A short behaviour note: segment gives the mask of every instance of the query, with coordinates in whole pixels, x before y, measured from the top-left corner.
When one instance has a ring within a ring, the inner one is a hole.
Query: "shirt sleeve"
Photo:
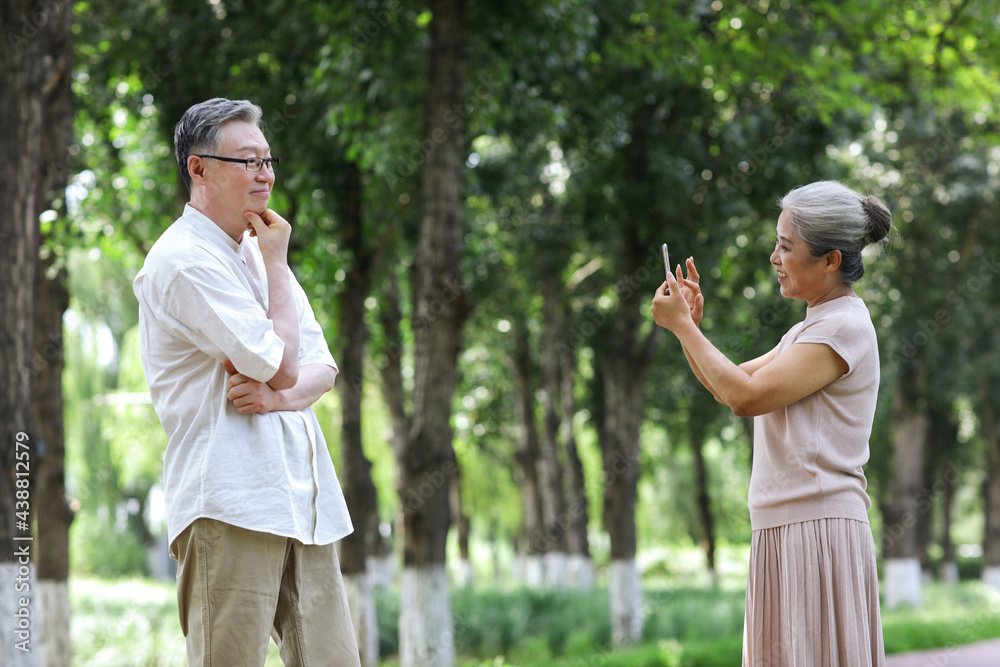
[[[860,348],[858,342],[862,339],[858,330],[861,322],[857,322],[850,312],[844,312],[832,317],[824,317],[804,328],[794,342],[799,343],[815,343],[827,345],[848,364],[848,374],[854,371],[863,354],[864,350]]]
[[[299,349],[299,365],[316,364],[321,364],[329,366],[339,373],[339,368],[330,351],[324,335],[309,301],[303,289],[295,278],[293,273],[289,269],[290,281],[299,317],[300,340]]]
[[[223,270],[200,265],[182,269],[176,273],[162,294],[160,318],[162,326],[175,336],[186,340],[207,354],[221,361],[229,359],[240,372],[258,381],[266,382],[276,373],[280,365],[285,344],[273,330],[273,324],[250,290],[235,276]]]

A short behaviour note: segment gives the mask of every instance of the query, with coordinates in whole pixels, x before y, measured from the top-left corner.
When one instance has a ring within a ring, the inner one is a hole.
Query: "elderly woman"
[[[754,452],[749,494],[752,539],[746,601],[743,666],[838,666],[883,665],[885,660],[880,618],[875,550],[866,510],[870,507],[863,467],[867,462],[880,375],[876,334],[867,308],[851,287],[863,274],[862,249],[886,239],[892,227],[890,211],[875,197],[861,195],[837,182],[819,182],[794,189],[782,199],[771,262],[775,267],[781,295],[807,302],[806,318],[788,331],[772,351],[738,366],[723,355],[699,330],[704,301],[693,259],[686,260],[688,275],[684,278],[680,267],[658,288],[650,309],[657,324],[675,333],[698,380],[736,415],[754,417]]]

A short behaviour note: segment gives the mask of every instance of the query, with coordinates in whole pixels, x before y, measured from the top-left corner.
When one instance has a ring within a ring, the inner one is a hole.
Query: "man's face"
[[[259,172],[249,172],[244,164],[228,162],[206,158],[205,163],[207,195],[229,216],[242,218],[244,211],[252,211],[260,215],[266,211],[270,193],[274,182],[274,172],[267,166],[263,166]],[[232,158],[271,157],[270,148],[263,134],[256,125],[242,121],[230,121],[220,126],[222,138],[215,155]]]

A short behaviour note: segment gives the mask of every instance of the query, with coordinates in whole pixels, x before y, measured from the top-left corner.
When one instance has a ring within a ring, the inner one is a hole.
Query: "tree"
[[[67,664],[71,661],[69,579],[69,528],[74,516],[66,501],[65,474],[65,442],[63,422],[62,373],[64,368],[63,317],[69,302],[65,268],[50,247],[36,266],[35,360],[42,363],[34,368],[33,398],[40,444],[36,510],[37,524],[39,621],[37,628],[43,662],[47,665]],[[74,106],[71,82],[74,58],[73,17],[69,6],[50,15],[48,24],[50,56],[55,69],[46,87],[44,163],[46,167],[45,177],[38,182],[38,200],[58,208],[58,223],[66,224],[66,188],[69,176],[65,161],[72,143]]]
[[[33,370],[36,374],[33,390],[35,413],[45,418],[38,420],[38,432],[43,448],[40,452],[36,503],[38,560],[37,565],[39,612],[38,633],[43,661],[47,665],[68,664],[71,660],[70,632],[69,567],[69,528],[74,516],[65,497],[65,443],[61,376],[64,368],[63,316],[69,305],[65,268],[55,268],[54,256],[50,256],[37,265],[35,339],[36,343]],[[47,275],[53,269],[54,276]]]
[[[543,505],[543,486],[539,471],[542,456],[539,441],[535,403],[536,374],[530,350],[529,332],[523,317],[515,326],[516,349],[510,364],[513,368],[515,412],[517,423],[517,447],[515,456],[519,470],[519,483],[522,500],[522,528],[519,543],[523,540],[524,583],[532,587],[541,587],[546,579],[545,560],[545,527]]]
[[[374,274],[385,255],[388,235],[377,231],[389,221],[375,205],[382,192],[371,184],[372,169],[385,167],[384,149],[368,139],[385,127],[373,119],[397,104],[377,92],[396,89],[377,78],[354,76],[359,69],[372,73],[395,40],[382,38],[378,46],[359,42],[349,29],[356,17],[351,9],[291,1],[260,8],[239,5],[191,7],[180,3],[157,4],[101,2],[89,26],[98,47],[88,63],[93,78],[115,93],[130,85],[143,105],[122,104],[121,114],[160,116],[167,121],[154,127],[164,147],[171,144],[173,122],[193,103],[215,96],[246,97],[258,103],[264,111],[263,128],[277,154],[283,157],[273,204],[295,227],[289,252],[296,272],[307,293],[326,296],[316,310],[340,365],[342,484],[356,530],[342,545],[341,563],[364,664],[375,664],[379,658],[371,577],[365,563],[380,540],[378,510],[369,462],[361,446],[366,331],[365,302]],[[139,249],[148,248],[165,222],[173,219],[186,194],[174,180],[176,196],[164,203],[159,225],[145,225],[132,235]],[[369,2],[379,32],[390,33],[400,7],[391,2],[392,13]],[[98,104],[88,114],[98,118],[106,105]],[[333,255],[327,248],[339,246],[340,252]],[[262,12],[267,31],[260,30]],[[312,137],[308,147],[299,138]],[[335,278],[343,269],[346,281]]]
[[[0,51],[0,85],[9,94],[0,106],[0,121],[5,129],[4,150],[13,157],[0,170],[0,274],[5,286],[0,302],[3,324],[0,333],[0,376],[5,388],[0,404],[0,436],[5,444],[0,449],[0,511],[0,541],[13,547],[0,556],[0,580],[5,581],[0,597],[0,630],[7,639],[0,650],[0,662],[12,665],[34,665],[41,645],[44,659],[68,659],[68,609],[62,609],[66,580],[66,557],[58,535],[69,523],[49,511],[62,500],[60,456],[61,434],[51,430],[53,452],[46,461],[42,431],[36,429],[33,399],[36,341],[35,337],[40,213],[48,209],[65,183],[66,174],[52,168],[66,152],[72,113],[68,93],[72,64],[71,9],[60,4],[38,8],[31,3],[13,0],[0,3],[0,24],[11,27],[5,35],[7,43]],[[39,521],[39,543],[30,541],[30,512],[36,511]],[[45,577],[44,583],[34,581],[36,563]],[[51,642],[41,642],[38,633],[50,633]]]
[[[937,425],[953,411],[957,397],[968,394],[969,377],[982,377],[980,358],[994,347],[990,340],[970,340],[966,332],[978,329],[989,316],[990,307],[969,292],[968,284],[977,285],[984,247],[991,247],[993,231],[985,222],[988,208],[981,195],[990,188],[984,181],[986,157],[967,150],[962,139],[970,128],[958,110],[930,112],[919,100],[914,107],[904,106],[877,120],[871,131],[873,144],[890,132],[891,142],[872,156],[882,170],[888,169],[892,183],[883,196],[896,199],[894,215],[900,233],[888,257],[887,285],[871,301],[890,328],[882,346],[883,386],[893,395],[893,453],[891,467],[886,468],[892,479],[891,495],[883,499],[883,546],[886,562],[883,588],[887,609],[902,603],[917,605],[921,602],[920,534],[928,532],[932,514],[926,500],[933,486],[923,472],[935,457],[929,450]],[[935,265],[943,278],[930,285],[921,277]],[[950,447],[952,459],[963,458],[961,448]],[[930,252],[936,245],[946,252]]]
[[[412,421],[399,458],[400,498],[419,497],[422,502],[407,504],[404,519],[404,568],[400,596],[400,663],[406,667],[417,665],[453,665],[454,655],[449,589],[445,564],[445,544],[451,520],[450,477],[456,466],[452,443],[451,406],[455,391],[457,358],[461,345],[461,331],[468,312],[459,260],[462,235],[462,190],[465,147],[461,121],[455,122],[455,110],[462,107],[462,55],[464,32],[462,0],[433,0],[431,4],[429,82],[425,107],[424,142],[427,148],[421,174],[422,215],[414,268],[414,298],[412,322],[414,341],[414,381]]]
[[[341,477],[346,501],[354,523],[354,532],[342,541],[340,549],[341,566],[364,667],[375,667],[378,663],[378,632],[372,592],[372,578],[366,569],[370,543],[378,529],[377,493],[371,475],[371,463],[363,452],[361,423],[362,411],[364,350],[367,334],[364,318],[366,298],[371,284],[375,258],[364,242],[362,233],[363,227],[361,175],[355,164],[343,166],[348,175],[346,195],[343,199],[345,215],[341,219],[341,246],[350,251],[354,260],[347,277],[347,286],[338,297],[338,319],[344,344],[340,354],[340,366],[343,377],[338,386],[342,412],[341,447],[343,466]]]
[[[983,381],[980,388],[981,412],[984,432],[988,445],[988,472],[985,484],[986,516],[984,542],[984,566],[982,576],[983,581],[995,589],[1000,590],[1000,433],[997,420],[998,400],[994,374],[994,384],[990,385],[987,381]]]

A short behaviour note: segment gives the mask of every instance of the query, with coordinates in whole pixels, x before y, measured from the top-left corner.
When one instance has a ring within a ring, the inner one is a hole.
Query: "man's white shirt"
[[[240,373],[266,383],[279,368],[284,347],[267,316],[267,278],[257,240],[246,233],[239,244],[206,216],[187,204],[182,216],[169,227],[154,244],[132,286],[140,305],[141,356],[153,404],[169,438],[163,467],[169,544],[196,518],[211,518],[246,529],[294,538],[306,544],[329,544],[353,532],[353,525],[318,421],[311,409],[242,415],[226,397],[227,374],[222,361],[229,359]],[[300,324],[299,365],[322,364],[338,369],[305,294],[289,269],[288,274]]]

